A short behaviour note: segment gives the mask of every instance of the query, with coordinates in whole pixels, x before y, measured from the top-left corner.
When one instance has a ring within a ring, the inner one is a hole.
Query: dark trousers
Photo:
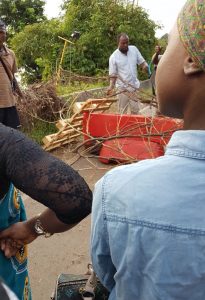
[[[3,125],[8,126],[12,128],[16,129],[20,127],[20,122],[17,110],[15,106],[11,106],[13,107],[1,108],[0,109],[0,123],[5,124]]]

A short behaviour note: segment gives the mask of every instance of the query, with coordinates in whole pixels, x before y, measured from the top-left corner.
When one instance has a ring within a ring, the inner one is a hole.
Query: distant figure
[[[131,94],[137,90],[140,86],[140,81],[138,80],[137,67],[138,65],[144,70],[148,73],[148,65],[137,48],[135,46],[129,45],[129,38],[127,34],[121,33],[118,37],[118,47],[109,58],[109,67],[110,85],[108,89],[108,94],[112,94],[116,85],[118,96],[118,112],[121,114],[126,114],[129,106],[131,114],[138,114],[139,110],[139,106],[137,101],[131,99]]]
[[[155,48],[155,52],[153,56],[152,57],[152,61],[151,61],[154,66],[154,71],[152,73],[151,78],[150,78],[152,83],[153,89],[153,93],[155,96],[155,91],[156,87],[155,82],[156,72],[158,64],[162,56],[161,51],[162,53],[162,48],[158,45],[156,45]]]
[[[3,21],[0,20],[0,123],[5,125],[16,129],[20,127],[20,123],[19,118],[16,107],[15,101],[15,97],[14,93],[16,93],[14,83],[16,84],[18,83],[13,81],[14,75],[17,71],[17,67],[15,55],[13,51],[6,47],[5,43],[7,34],[6,30],[6,26]],[[20,92],[19,87],[17,92]]]
[[[162,48],[158,45],[156,45],[155,48],[155,52],[153,56],[152,57],[152,62],[154,65],[154,69],[156,72],[157,66],[162,56],[161,51],[162,53]]]

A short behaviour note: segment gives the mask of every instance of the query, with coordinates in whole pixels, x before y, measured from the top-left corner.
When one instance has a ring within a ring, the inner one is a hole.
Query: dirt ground
[[[71,230],[64,233],[56,234],[49,238],[40,237],[29,246],[29,268],[33,300],[49,300],[54,288],[57,277],[60,273],[83,274],[85,273],[88,262],[90,262],[89,249],[90,225],[90,216],[89,216]],[[92,190],[95,183],[113,166],[103,165],[96,159],[89,160],[81,158],[72,165],[85,179]],[[37,202],[32,200],[27,196],[23,196],[28,216],[33,216],[41,212],[45,208]],[[64,148],[52,153],[54,155],[60,158],[69,164],[73,163],[75,160],[76,155],[70,152],[68,148]]]

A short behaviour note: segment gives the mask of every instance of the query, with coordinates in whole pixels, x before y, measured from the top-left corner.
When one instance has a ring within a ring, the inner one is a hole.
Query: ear
[[[187,75],[193,75],[197,73],[203,72],[203,71],[193,60],[190,56],[187,56],[184,61],[184,74]]]

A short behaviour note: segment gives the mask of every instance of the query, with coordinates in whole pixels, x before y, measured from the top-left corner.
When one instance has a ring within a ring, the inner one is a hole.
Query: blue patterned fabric
[[[27,268],[27,245],[19,250],[15,256],[10,259],[7,259],[2,251],[0,251],[0,276],[11,289],[17,295],[20,300],[31,300],[31,296],[30,287]],[[25,210],[19,191],[11,184],[8,192],[0,201],[0,230],[2,230],[17,222],[26,220],[26,215]]]

